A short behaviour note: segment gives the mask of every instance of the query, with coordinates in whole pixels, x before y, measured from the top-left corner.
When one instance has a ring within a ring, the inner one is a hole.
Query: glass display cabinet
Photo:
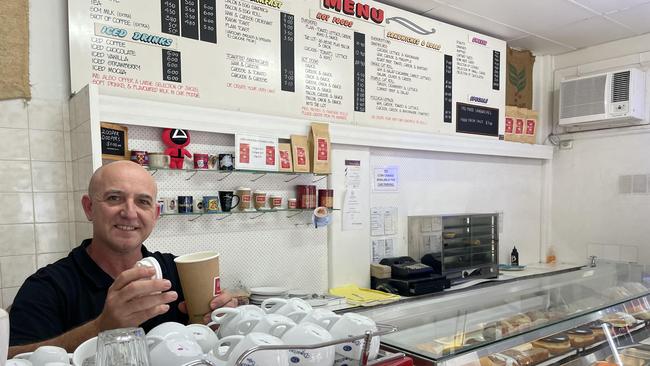
[[[470,279],[498,277],[498,214],[493,213],[485,214],[471,214],[436,216],[408,216],[408,256],[434,268],[435,274],[444,275],[453,283],[458,283]]]
[[[382,337],[382,345],[387,350],[404,352],[417,360],[417,364],[446,364],[459,366],[468,364],[486,366],[530,366],[542,363],[547,364],[577,362],[608,348],[602,324],[605,323],[617,346],[647,338],[645,325],[650,318],[650,306],[646,267],[641,265],[605,263],[599,263],[597,267],[588,267],[569,272],[510,281],[498,284],[487,284],[477,288],[462,290],[443,295],[416,298],[374,309],[359,311],[378,322],[395,325],[400,331]]]

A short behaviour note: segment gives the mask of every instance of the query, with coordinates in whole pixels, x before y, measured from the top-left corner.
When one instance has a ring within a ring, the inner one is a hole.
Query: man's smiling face
[[[156,199],[157,189],[153,178],[140,166],[134,163],[125,161],[112,163],[104,167],[92,177],[88,193],[82,200],[86,216],[93,222],[93,244],[100,244],[115,252],[126,253],[136,249],[144,242],[154,228],[157,217]]]

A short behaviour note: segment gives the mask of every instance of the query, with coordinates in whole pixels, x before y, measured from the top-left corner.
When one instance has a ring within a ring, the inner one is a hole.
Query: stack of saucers
[[[250,303],[254,305],[260,305],[265,300],[269,298],[283,298],[287,296],[288,289],[281,287],[255,287],[250,289],[251,296],[250,297]]]
[[[312,297],[312,295],[310,291],[299,289],[292,289],[287,292],[289,298],[300,298],[304,300],[306,300]]]

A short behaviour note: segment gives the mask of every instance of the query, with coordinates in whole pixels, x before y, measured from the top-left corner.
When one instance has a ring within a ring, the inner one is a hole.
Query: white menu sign
[[[505,42],[372,1],[329,0],[69,0],[71,83],[73,93],[90,83],[100,85],[106,93],[169,102],[330,122],[448,134],[462,132],[496,137],[504,131],[500,124],[505,102]]]

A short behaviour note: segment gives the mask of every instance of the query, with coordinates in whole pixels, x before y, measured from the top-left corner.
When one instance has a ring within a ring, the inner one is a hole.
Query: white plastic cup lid
[[[141,267],[151,267],[155,268],[156,272],[151,278],[152,279],[161,279],[163,278],[162,274],[162,270],[160,265],[158,261],[153,257],[146,257],[137,262],[136,266]]]

